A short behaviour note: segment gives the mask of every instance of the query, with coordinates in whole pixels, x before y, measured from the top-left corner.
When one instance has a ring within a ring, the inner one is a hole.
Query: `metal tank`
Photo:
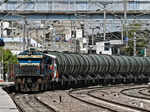
[[[62,53],[57,52],[51,54],[56,55],[57,59],[56,57],[58,72],[61,74],[71,75],[88,74],[108,73],[149,73],[150,71],[150,69],[148,69],[150,65],[150,58],[148,57],[141,57],[123,56],[116,56],[104,55],[88,54],[90,55],[82,54],[76,54]]]

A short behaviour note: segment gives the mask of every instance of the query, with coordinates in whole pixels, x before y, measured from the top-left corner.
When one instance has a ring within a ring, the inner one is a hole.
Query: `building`
[[[123,45],[121,40],[109,40],[111,41],[106,41],[96,42],[96,53],[99,54],[105,54],[109,55],[116,54],[120,54],[120,48],[116,46],[120,46]]]
[[[12,50],[10,51],[14,54],[19,54],[23,49],[23,38],[21,37],[17,37],[13,38],[3,38],[3,39],[5,43],[5,44],[4,48],[7,49]],[[39,47],[42,46],[35,41],[36,40],[31,39],[31,45],[29,46],[34,47]]]

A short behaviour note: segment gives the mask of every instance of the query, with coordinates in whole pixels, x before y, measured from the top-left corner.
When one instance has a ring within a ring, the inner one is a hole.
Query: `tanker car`
[[[71,53],[49,52],[45,52],[43,53],[35,51],[29,51],[22,55],[21,54],[18,56],[19,64],[15,68],[18,70],[17,68],[19,67],[19,73],[15,72],[15,79],[16,89],[20,91],[37,91],[62,88],[66,89],[67,88],[83,87],[85,86],[98,85],[98,84],[102,85],[106,85],[110,84],[112,85],[116,84],[139,83],[145,83],[149,82],[150,74],[150,58],[148,57],[142,57],[120,56],[101,55],[93,54],[75,54]],[[23,60],[27,60],[27,62],[25,61],[21,61]]]
[[[113,56],[107,55],[87,54],[89,55],[81,54],[77,54],[59,53],[55,53],[49,52],[46,54],[50,54],[56,56],[56,62],[58,75],[58,79],[57,84],[62,87],[66,88],[75,87],[87,86],[101,84],[101,85],[116,84],[138,83],[146,83],[149,81],[150,75],[150,68],[149,70],[150,64],[150,58],[148,57],[143,57],[123,56]]]

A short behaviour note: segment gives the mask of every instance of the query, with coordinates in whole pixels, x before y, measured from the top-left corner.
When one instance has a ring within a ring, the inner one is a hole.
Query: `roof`
[[[56,59],[56,56],[55,55],[47,54],[46,55],[52,58]]]
[[[23,37],[15,37],[13,38],[3,38],[3,39],[5,43],[12,42],[23,43]],[[31,38],[31,44],[37,45],[38,43],[38,46],[42,46],[40,44],[35,41],[35,40]]]

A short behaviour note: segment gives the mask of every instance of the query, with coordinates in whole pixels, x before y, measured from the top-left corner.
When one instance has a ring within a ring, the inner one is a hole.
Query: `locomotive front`
[[[17,69],[15,73],[15,78],[16,90],[19,91],[35,91],[39,89],[39,86],[41,86],[42,80],[42,79],[44,76],[44,68],[43,57],[42,53],[31,49],[29,50],[27,50],[23,52],[18,55],[18,61],[19,65],[18,63],[15,68]]]

